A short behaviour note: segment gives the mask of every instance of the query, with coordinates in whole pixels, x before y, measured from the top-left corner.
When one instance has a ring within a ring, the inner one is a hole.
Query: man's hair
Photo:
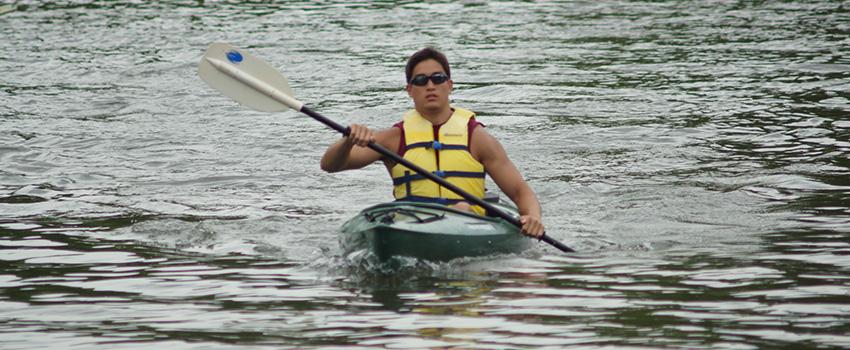
[[[449,79],[451,78],[449,63],[445,55],[439,51],[431,47],[426,47],[411,55],[407,63],[405,71],[406,77],[406,83],[409,84],[412,78],[412,73],[415,67],[421,62],[428,59],[433,59],[441,65]]]

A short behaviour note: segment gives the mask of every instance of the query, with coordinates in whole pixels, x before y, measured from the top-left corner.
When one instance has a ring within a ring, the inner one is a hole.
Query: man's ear
[[[412,95],[411,88],[412,90],[411,84],[407,84],[405,88],[405,89],[410,97],[412,97]]]

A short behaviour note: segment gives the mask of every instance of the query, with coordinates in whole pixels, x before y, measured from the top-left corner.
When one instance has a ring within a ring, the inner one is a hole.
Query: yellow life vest
[[[479,198],[483,198],[485,178],[484,166],[473,157],[469,150],[469,136],[468,123],[474,116],[473,112],[460,108],[454,108],[454,112],[447,122],[440,126],[435,139],[433,124],[422,116],[414,109],[404,114],[402,128],[405,141],[405,150],[403,158],[444,179],[448,182]],[[444,204],[451,204],[463,201],[462,197],[400,164],[396,164],[390,170],[394,186],[394,197],[398,200],[433,202]],[[476,213],[484,215],[485,210],[478,206],[471,206]]]

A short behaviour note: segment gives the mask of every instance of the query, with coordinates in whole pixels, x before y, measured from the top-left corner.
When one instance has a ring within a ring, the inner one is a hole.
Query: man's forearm
[[[343,170],[353,147],[353,143],[347,142],[347,138],[343,138],[328,148],[321,161],[321,169],[327,172],[337,172]]]
[[[516,203],[521,215],[528,215],[533,216],[538,218],[542,217],[542,210],[538,200],[533,192],[528,188],[520,194],[519,199]]]

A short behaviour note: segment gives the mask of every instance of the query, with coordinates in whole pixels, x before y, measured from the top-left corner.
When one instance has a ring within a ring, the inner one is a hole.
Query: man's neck
[[[430,121],[434,125],[441,125],[448,121],[452,114],[453,114],[453,110],[449,107],[435,111],[425,111],[417,110],[422,117]]]

